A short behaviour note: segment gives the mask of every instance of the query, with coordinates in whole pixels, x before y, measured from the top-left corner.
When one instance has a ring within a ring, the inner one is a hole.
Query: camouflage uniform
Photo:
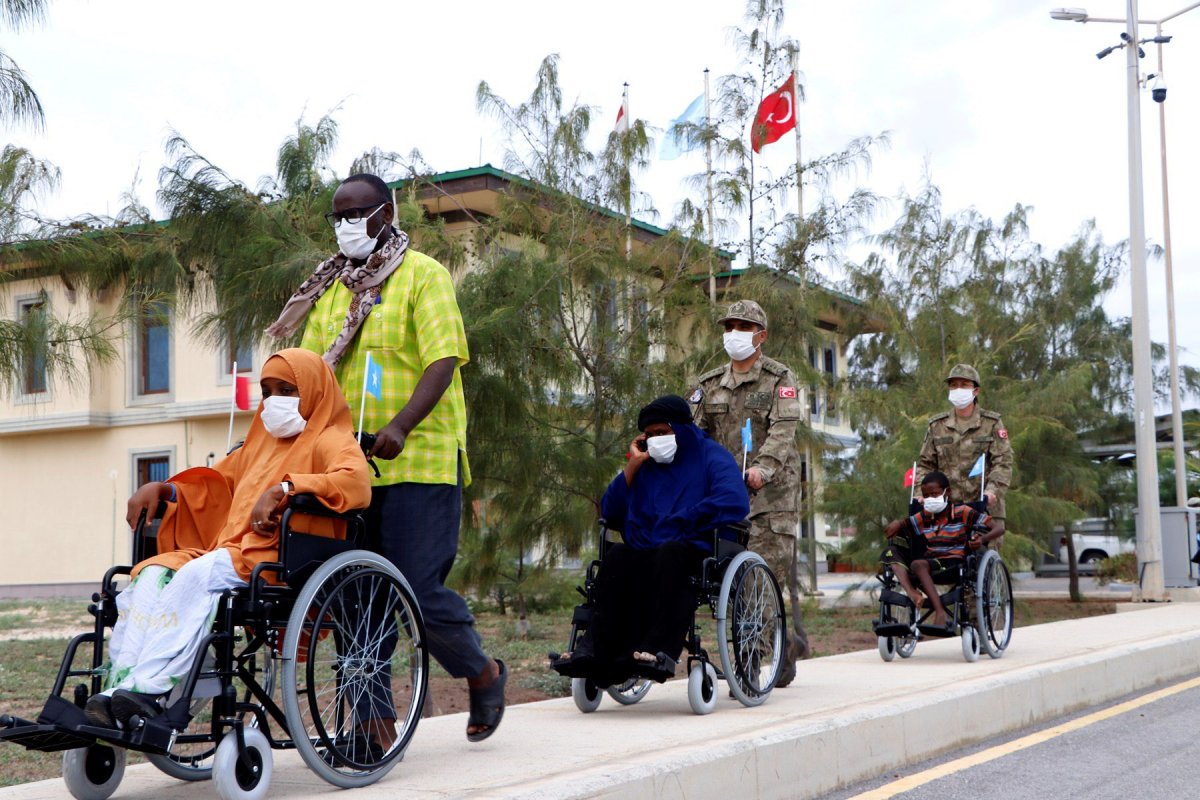
[[[978,501],[981,493],[980,478],[986,477],[985,490],[992,491],[997,497],[996,503],[989,506],[988,514],[1001,520],[1005,519],[1005,496],[1011,481],[1013,458],[1012,447],[999,413],[980,409],[976,403],[970,417],[961,418],[951,411],[931,417],[919,459],[915,479],[919,483],[923,475],[934,470],[944,472],[949,479],[953,500],[960,502]],[[946,379],[965,378],[979,385],[978,373],[968,365],[957,365]],[[981,454],[987,452],[985,476],[968,477]]]
[[[796,599],[795,547],[798,518],[797,505],[799,490],[796,428],[803,416],[796,377],[786,365],[760,353],[748,372],[734,372],[731,363],[700,375],[697,386],[688,399],[694,407],[694,422],[703,430],[733,454],[740,464],[743,455],[742,428],[747,419],[751,420],[752,451],[747,456],[746,469],[757,468],[762,474],[765,484],[751,497],[750,546],[772,569],[784,591]],[[766,327],[766,315],[754,301],[738,301],[731,306],[725,319],[743,319]]]

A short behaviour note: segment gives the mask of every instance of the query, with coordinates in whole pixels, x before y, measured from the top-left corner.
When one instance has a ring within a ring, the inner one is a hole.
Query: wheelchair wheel
[[[292,609],[284,642],[282,699],[291,736],[304,762],[326,782],[342,788],[362,787],[378,780],[400,761],[416,730],[428,692],[428,658],[423,620],[410,586],[390,561],[376,554],[360,550],[344,552],[319,567],[301,590]],[[380,741],[385,730],[392,742]]]
[[[259,800],[267,794],[273,771],[273,756],[270,743],[262,732],[256,728],[244,727],[243,731],[249,765],[239,758],[237,738],[233,730],[228,731],[219,744],[213,762],[212,773],[217,794],[223,800]]]
[[[1000,658],[1009,644],[1013,626],[1014,610],[1010,575],[1005,564],[997,552],[989,550],[982,557],[976,579],[976,621],[982,646],[991,658]]]
[[[724,571],[716,614],[718,642],[722,670],[734,697],[745,706],[756,706],[765,702],[782,671],[786,648],[785,635],[784,601],[778,583],[763,559],[754,552],[738,553]]]
[[[218,746],[210,739],[206,741],[192,743],[178,739],[193,736],[199,737],[212,732],[211,698],[198,698],[191,703],[192,719],[187,728],[180,732],[169,754],[147,754],[147,759],[158,769],[169,776],[184,781],[198,781],[209,780],[212,776],[212,762]]]
[[[706,715],[715,710],[717,701],[717,677],[715,668],[708,662],[694,661],[689,671],[687,692],[690,706],[696,715]]]
[[[572,678],[571,683],[572,697],[578,709],[583,713],[592,713],[600,706],[603,694],[601,690],[588,678]]]
[[[975,627],[967,625],[962,628],[961,641],[963,656],[967,662],[972,663],[978,660],[980,652],[980,641],[978,633]]]
[[[618,686],[611,686],[606,689],[607,694],[614,700],[622,705],[633,705],[640,701],[649,691],[654,682],[648,680],[635,677]]]
[[[118,787],[123,777],[126,763],[126,749],[114,748],[104,744],[96,743],[87,747],[63,751],[62,774],[70,794],[77,800],[106,800]]]
[[[903,659],[910,658],[914,653],[917,643],[917,639],[916,634],[904,637],[898,639],[896,645],[896,653]]]

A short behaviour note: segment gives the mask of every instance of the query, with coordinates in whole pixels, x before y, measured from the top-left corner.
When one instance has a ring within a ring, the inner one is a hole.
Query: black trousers
[[[654,548],[638,550],[624,544],[616,544],[607,549],[596,580],[596,606],[591,627],[592,641],[601,671],[598,683],[615,683],[628,677],[634,651],[662,652],[676,660],[683,649],[697,603],[697,594],[691,579],[699,574],[707,552],[685,542],[670,542]],[[601,674],[612,669],[612,675]]]

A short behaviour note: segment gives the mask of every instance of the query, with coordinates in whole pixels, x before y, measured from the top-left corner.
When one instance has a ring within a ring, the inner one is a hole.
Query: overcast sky
[[[418,147],[435,170],[444,171],[503,161],[504,145],[494,122],[475,112],[474,93],[481,78],[514,103],[528,96],[539,61],[558,52],[565,96],[596,107],[595,144],[599,146],[619,106],[622,82],[630,82],[632,114],[662,128],[701,91],[705,66],[718,76],[736,66],[726,30],[741,21],[739,0],[609,0],[605,3],[460,0],[456,3],[259,1],[178,4],[156,0],[51,0],[49,21],[37,29],[0,34],[0,47],[24,68],[46,107],[45,132],[8,131],[12,140],[62,168],[62,187],[41,205],[52,216],[115,212],[137,173],[140,200],[161,214],[153,198],[167,132],[176,128],[202,153],[250,186],[272,170],[277,147],[302,113],[311,121],[339,104],[340,145],[333,165],[343,175],[354,157],[373,146],[403,152]],[[837,3],[788,3],[787,32],[798,39],[808,99],[800,114],[806,157],[834,151],[853,136],[890,131],[892,143],[856,181],[885,196],[918,191],[927,171],[943,192],[947,211],[972,207],[997,218],[1019,203],[1031,205],[1033,238],[1052,249],[1065,243],[1085,220],[1094,218],[1107,243],[1129,236],[1124,54],[1097,61],[1094,53],[1117,40],[1121,26],[1051,21],[1052,2],[923,0],[919,3],[842,0]],[[1177,39],[1166,47],[1173,240],[1179,335],[1185,362],[1200,366],[1200,330],[1194,309],[1200,297],[1200,185],[1196,141],[1200,130],[1200,9],[1167,24]],[[1147,236],[1163,241],[1157,105],[1142,93]],[[680,179],[703,168],[699,154],[653,165],[641,179],[666,223],[687,191]],[[1152,336],[1166,341],[1164,268],[1161,260],[1149,262]],[[790,133],[763,152],[781,170],[795,154]],[[1140,17],[1160,18],[1187,3],[1143,0]],[[1111,314],[1128,315],[1131,304],[1128,280],[1106,303]],[[1109,0],[1087,8],[1095,16],[1123,17],[1124,3]],[[875,221],[881,229],[896,214],[894,204]],[[1154,71],[1154,48],[1149,49],[1144,71]]]

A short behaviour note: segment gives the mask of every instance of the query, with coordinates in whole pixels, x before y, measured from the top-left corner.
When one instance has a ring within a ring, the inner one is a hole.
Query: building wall
[[[8,396],[0,404],[0,468],[4,469],[0,515],[0,596],[39,593],[32,587],[55,585],[66,592],[87,594],[110,565],[129,561],[130,535],[124,519],[127,499],[136,487],[136,457],[167,454],[169,474],[206,463],[226,453],[232,390],[231,376],[223,374],[224,354],[191,334],[191,318],[173,320],[170,342],[170,393],[138,397],[133,385],[136,349],[130,325],[115,342],[117,359],[77,378],[49,380],[46,393]],[[59,318],[112,313],[116,303],[76,295],[74,303],[57,279],[16,281],[3,287],[0,309],[7,316],[15,316],[18,300],[45,290],[55,314]],[[258,401],[257,378],[263,354],[255,352],[250,378],[252,410]],[[243,438],[254,412],[237,411],[232,439]]]

